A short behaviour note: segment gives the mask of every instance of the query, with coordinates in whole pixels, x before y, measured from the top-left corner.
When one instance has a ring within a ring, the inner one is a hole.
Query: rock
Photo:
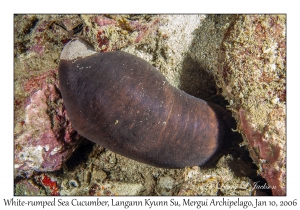
[[[225,35],[221,48],[219,64],[217,67],[217,82],[223,89],[223,94],[226,99],[231,102],[228,108],[234,111],[234,116],[238,123],[238,129],[244,136],[244,142],[248,147],[253,160],[259,168],[259,172],[267,181],[269,186],[272,190],[273,195],[286,195],[286,135],[285,131],[286,117],[285,109],[286,105],[286,15],[239,15],[232,23]]]
[[[172,195],[172,190],[175,184],[175,180],[172,177],[168,176],[164,176],[159,178],[158,183],[157,190],[160,195]]]
[[[75,131],[72,127],[66,116],[66,113],[63,107],[59,92],[57,89],[56,71],[49,71],[39,76],[31,78],[25,85],[24,90],[29,93],[30,96],[26,99],[27,102],[25,106],[24,117],[25,119],[21,129],[19,129],[14,141],[15,145],[15,176],[21,176],[30,177],[35,171],[38,172],[54,171],[60,169],[62,164],[74,150],[80,139],[79,135]]]
[[[25,180],[22,180],[16,184],[15,185],[15,190],[14,194],[15,196],[22,195],[29,196],[42,195],[46,195],[45,191],[39,188],[33,181],[34,180],[23,179]]]
[[[108,181],[101,184],[99,186],[98,184],[96,188],[94,184],[92,189],[93,191],[94,192],[90,195],[103,196],[110,196],[114,195],[123,196],[127,196],[131,195],[132,196],[141,194],[139,193],[144,190],[144,187],[140,184],[127,183],[117,182],[112,182]]]
[[[105,172],[103,170],[99,169],[93,169],[92,175],[91,178],[91,183],[97,183],[103,181],[107,176]]]

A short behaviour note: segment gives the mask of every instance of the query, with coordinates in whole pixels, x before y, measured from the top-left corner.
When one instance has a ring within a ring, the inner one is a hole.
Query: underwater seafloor
[[[285,49],[285,16],[275,15],[35,15],[14,15],[14,154],[15,160],[14,183],[15,195],[88,195],[92,196],[113,195],[234,195],[285,195],[286,165],[285,107],[286,103],[285,90],[286,60]],[[219,104],[232,113],[231,135],[227,147],[218,161],[203,167],[194,166],[181,169],[162,169],[143,164],[114,153],[81,137],[72,127],[68,119],[59,90],[57,72],[60,53],[64,45],[74,36],[83,37],[93,45],[96,51],[103,52],[123,50],[146,60],[163,73],[171,84],[196,97]],[[259,189],[254,186],[270,186],[270,189]]]

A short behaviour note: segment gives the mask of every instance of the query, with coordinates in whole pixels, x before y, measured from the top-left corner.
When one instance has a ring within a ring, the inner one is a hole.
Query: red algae
[[[97,34],[98,47],[101,49],[100,52],[106,52],[108,51],[109,43],[109,39],[105,36],[105,32],[100,30],[99,30]]]
[[[57,183],[56,181],[52,181],[50,177],[49,177],[45,174],[43,174],[38,178],[41,183],[46,189],[46,190],[50,191],[51,196],[58,196],[60,195]]]

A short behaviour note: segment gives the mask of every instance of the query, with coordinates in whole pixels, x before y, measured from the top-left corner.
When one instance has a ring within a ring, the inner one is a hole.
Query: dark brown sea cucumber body
[[[154,166],[172,168],[181,168],[187,166],[202,165],[215,156],[223,142],[226,126],[222,119],[224,110],[220,107],[189,95],[182,91],[170,85],[162,74],[147,62],[133,55],[119,51],[117,52],[97,53],[87,57],[74,60],[61,60],[59,68],[59,79],[63,100],[68,114],[74,128],[86,138],[102,146],[122,155]]]

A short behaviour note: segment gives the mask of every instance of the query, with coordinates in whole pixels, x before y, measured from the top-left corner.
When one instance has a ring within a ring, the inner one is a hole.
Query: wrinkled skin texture
[[[224,141],[226,126],[223,120],[224,110],[220,107],[189,95],[169,84],[161,73],[144,60],[130,54],[118,51],[119,52],[97,53],[87,57],[74,60],[61,60],[59,68],[59,80],[64,104],[72,124],[77,131],[86,138],[115,152],[138,161],[159,167],[176,168],[182,168],[186,166],[203,165],[217,155],[220,148]]]

